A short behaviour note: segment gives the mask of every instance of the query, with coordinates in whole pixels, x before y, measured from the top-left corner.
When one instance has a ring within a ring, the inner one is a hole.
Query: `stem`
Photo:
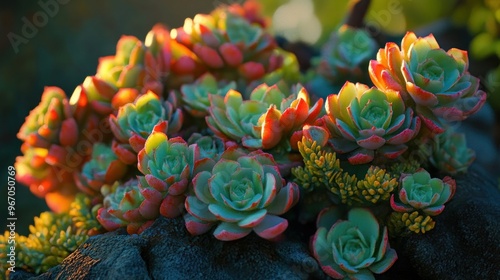
[[[362,28],[363,26],[363,21],[371,2],[371,0],[359,0],[352,8],[350,13],[346,21],[346,24],[352,27],[358,28]]]

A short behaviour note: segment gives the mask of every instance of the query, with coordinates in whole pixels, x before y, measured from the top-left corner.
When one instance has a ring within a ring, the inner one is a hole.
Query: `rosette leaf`
[[[122,161],[128,164],[134,164],[137,160],[137,153],[143,148],[147,137],[154,131],[163,132],[169,135],[172,135],[180,130],[183,120],[183,114],[179,108],[175,109],[172,103],[168,101],[161,101],[159,97],[151,92],[149,92],[139,97],[132,103],[128,103],[121,107],[116,115],[110,115],[109,121],[111,129],[117,141],[113,142],[113,150]]]
[[[432,154],[430,158],[430,163],[441,171],[451,175],[455,175],[459,173],[465,173],[474,160],[475,158],[475,154],[474,150],[467,148],[466,138],[464,134],[456,132],[453,129],[449,128],[443,133],[435,136],[433,141]]]
[[[262,238],[273,239],[279,236],[288,227],[288,221],[278,216],[286,212],[299,201],[299,189],[295,183],[285,183],[271,155],[258,151],[247,153],[239,151],[237,147],[227,149],[210,171],[202,171],[193,179],[194,195],[189,195],[186,200],[185,206],[188,213],[185,217],[187,230],[192,234],[201,234],[209,230],[213,225],[217,224],[214,235],[218,240],[228,241],[242,238],[253,231]]]
[[[408,142],[416,136],[420,128],[420,119],[414,116],[411,108],[407,108],[398,92],[389,90],[383,91],[359,83],[355,84],[346,82],[338,94],[328,96],[326,107],[327,114],[324,118],[326,126],[329,130],[332,136],[331,142],[335,151],[342,153],[350,153],[348,159],[351,164],[360,164],[367,163],[373,160],[376,152],[387,158],[394,159],[406,151]]]
[[[369,210],[361,208],[353,208],[348,213],[347,221],[340,219],[329,228],[321,226],[316,232],[312,240],[311,247],[315,258],[318,260],[323,271],[333,278],[338,279],[348,278],[351,279],[375,279],[373,273],[379,274],[384,272],[390,268],[397,259],[396,251],[389,246],[388,239],[388,232],[386,227],[382,228],[379,224],[376,218]]]
[[[422,169],[410,175],[406,174],[400,178],[400,188],[398,194],[392,194],[390,201],[392,209],[398,212],[412,212],[416,210],[419,210],[428,215],[434,216],[439,214],[444,210],[445,206],[444,204],[452,198],[455,192],[456,184],[454,180],[447,176],[443,180],[436,178],[431,178],[429,173],[426,170]]]
[[[224,97],[230,89],[236,89],[236,82],[218,82],[214,76],[210,73],[206,73],[191,84],[186,84],[182,85],[180,90],[182,95],[182,100],[184,103],[183,107],[193,116],[198,117],[203,117],[208,115],[208,109],[210,105],[209,96],[213,94]]]
[[[159,215],[159,208],[149,203],[141,193],[138,180],[133,179],[124,183],[116,182],[112,185],[105,185],[100,189],[104,197],[102,206],[97,213],[97,219],[104,228],[109,231],[113,231],[124,226],[129,234],[140,233],[150,226]]]
[[[412,32],[407,32],[401,43],[401,49],[394,42],[387,43],[384,49],[380,49],[377,55],[377,59],[370,62],[369,71],[371,79],[378,88],[399,91],[407,104],[414,107],[417,115],[421,117],[425,125],[433,132],[440,133],[444,131],[444,121],[461,121],[480,109],[486,100],[486,93],[479,89],[479,79],[471,75],[468,71],[468,57],[466,51],[453,48],[445,52],[439,45],[432,34],[425,37],[418,37]]]
[[[80,173],[75,173],[75,180],[79,189],[84,192],[92,196],[96,195],[100,193],[100,188],[105,184],[112,184],[124,177],[128,169],[126,164],[120,160],[117,157],[110,146],[103,143],[96,143],[93,145],[91,158],[84,164]]]

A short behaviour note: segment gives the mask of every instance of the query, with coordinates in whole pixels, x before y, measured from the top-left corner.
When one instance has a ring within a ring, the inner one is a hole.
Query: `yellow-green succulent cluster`
[[[354,205],[366,205],[375,204],[381,201],[388,201],[392,193],[398,185],[397,178],[399,175],[396,176],[386,170],[376,166],[370,166],[362,179],[358,179],[357,175],[346,171],[340,166],[340,162],[335,153],[336,152],[329,152],[327,147],[324,147],[316,141],[304,136],[301,142],[298,142],[299,151],[303,158],[304,166],[299,166],[292,169],[292,173],[297,183],[303,188],[307,190],[311,190],[319,188],[326,188],[338,198],[341,204]],[[323,130],[323,138],[329,134],[321,128],[316,127],[317,132],[316,136],[322,133],[318,132]],[[322,137],[317,137],[317,139],[321,139]]]

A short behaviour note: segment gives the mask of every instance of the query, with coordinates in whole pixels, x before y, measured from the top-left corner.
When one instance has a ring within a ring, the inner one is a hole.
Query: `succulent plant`
[[[364,70],[370,59],[376,52],[376,43],[366,30],[352,27],[343,24],[339,29],[334,32],[324,46],[321,52],[321,57],[316,63],[317,70],[320,75],[326,78],[332,83],[341,85],[347,80],[360,82],[364,81],[363,76]]]
[[[194,82],[194,83],[182,85],[180,90],[182,95],[182,100],[184,103],[183,107],[193,116],[198,117],[203,117],[208,115],[208,109],[210,106],[209,95],[215,94],[224,97],[230,89],[236,89],[236,82],[231,82],[217,81],[213,75],[209,73],[205,73]]]
[[[253,231],[262,238],[269,239],[274,239],[284,232],[288,225],[288,221],[278,216],[286,212],[297,203],[299,196],[299,190],[296,184],[290,182],[285,185],[285,181],[281,176],[271,155],[260,151],[256,151],[248,153],[236,147],[227,149],[210,171],[202,171],[193,178],[194,195],[189,195],[186,200],[185,206],[188,213],[185,217],[187,230],[194,235],[201,234],[209,230],[213,225],[217,224],[214,235],[217,239],[227,241],[242,238]]]
[[[215,162],[218,161],[225,149],[231,147],[230,143],[226,143],[220,138],[216,136],[204,135],[197,133],[193,133],[187,141],[188,145],[192,145],[194,144],[198,146],[200,159],[207,158],[214,160]]]
[[[294,131],[301,130],[303,125],[313,123],[321,112],[322,98],[310,109],[309,102],[309,96],[306,90],[299,85],[292,90],[292,94],[285,93],[276,85],[270,86],[263,84],[253,90],[250,96],[250,100],[244,100],[239,92],[232,90],[228,92],[224,98],[217,95],[210,95],[211,105],[209,110],[210,115],[206,117],[207,125],[216,135],[224,139],[241,142],[244,147],[256,149],[269,149],[274,147],[283,140],[289,140]]]
[[[318,260],[323,271],[333,278],[338,279],[348,278],[351,279],[375,279],[373,273],[379,274],[384,272],[392,266],[397,259],[397,255],[394,249],[390,248],[388,241],[388,232],[386,227],[382,228],[371,211],[363,208],[353,208],[348,213],[347,220],[339,220],[329,228],[321,226],[317,230],[312,240],[311,247],[315,258]]]
[[[98,142],[93,145],[91,158],[84,164],[80,173],[75,173],[75,181],[79,189],[83,192],[91,196],[100,194],[100,188],[105,184],[111,184],[123,178],[127,172],[128,167],[125,163],[118,159],[110,146],[104,143]]]
[[[307,191],[328,187],[342,171],[339,160],[337,158],[335,153],[329,152],[322,148],[326,143],[329,135],[327,131],[320,127],[311,126],[303,128],[304,134],[301,141],[297,143],[299,151],[303,159],[304,165],[292,169],[292,174],[296,183]]]
[[[459,173],[465,173],[474,160],[475,158],[475,154],[474,150],[467,148],[467,146],[465,134],[456,132],[452,128],[448,128],[444,133],[435,136],[433,140],[432,155],[430,158],[430,163],[441,171],[451,175],[455,175]]]
[[[75,250],[88,239],[87,231],[79,228],[72,224],[71,217],[66,213],[56,214],[52,212],[42,212],[40,216],[34,218],[34,224],[29,227],[29,236],[16,236],[16,267],[21,267],[26,270],[39,274],[46,271],[62,262],[67,256]],[[0,244],[6,244],[2,237],[7,237],[7,231],[4,236],[0,237]],[[0,259],[3,259],[2,252],[0,252]]]
[[[356,183],[361,196],[367,201],[375,204],[381,201],[385,201],[389,200],[392,193],[398,186],[398,182],[397,177],[393,176],[384,169],[377,166],[370,166],[365,176],[364,180],[360,180]]]
[[[225,8],[219,8],[208,14],[198,14],[193,19],[187,18],[183,27],[172,30],[172,37],[178,42],[192,50],[207,69],[219,78],[238,81],[242,80],[246,82],[258,79],[281,66],[282,58],[272,51],[278,46],[272,36],[261,27],[250,22],[244,17]]]
[[[71,146],[76,144],[79,136],[79,131],[78,126],[73,116],[73,112],[74,108],[70,105],[66,95],[63,90],[57,87],[45,87],[44,91],[42,95],[40,104],[34,109],[30,113],[26,118],[25,122],[21,127],[17,135],[19,139],[25,141],[28,145],[39,148],[44,148],[49,149],[52,145],[67,146]]]
[[[101,188],[101,192],[104,197],[102,205],[98,210],[96,218],[99,222],[107,231],[112,231],[124,226],[129,234],[140,233],[149,227],[159,215],[159,209],[156,205],[149,203],[141,193],[139,186],[139,181],[136,179],[132,179],[124,183],[116,182],[112,185],[105,185]]]
[[[324,118],[326,126],[332,135],[331,142],[335,151],[342,153],[350,153],[347,158],[351,164],[360,164],[367,163],[373,160],[376,153],[382,155],[387,158],[394,159],[407,150],[406,143],[416,136],[420,128],[420,119],[414,116],[412,108],[406,108],[402,98],[399,93],[391,90],[383,91],[359,83],[354,84],[347,81],[338,94],[328,96],[326,107],[327,114]]]
[[[86,231],[89,236],[97,235],[103,231],[101,225],[97,219],[97,212],[100,205],[97,203],[102,201],[94,199],[82,193],[77,193],[74,201],[72,202],[68,213],[72,220],[73,225],[78,228]]]
[[[116,115],[111,114],[109,120],[111,129],[117,141],[113,142],[113,150],[118,157],[125,163],[130,164],[137,162],[137,154],[144,146],[146,139],[153,131],[157,131],[172,135],[180,130],[183,122],[183,114],[179,108],[175,109],[173,104],[168,101],[161,101],[159,97],[152,92],[149,92],[139,97],[132,103],[128,103],[121,107]]]
[[[117,43],[115,55],[100,58],[97,70],[96,77],[110,83],[117,88],[135,88],[143,93],[151,91],[160,96],[162,95],[163,87],[160,74],[160,65],[151,52],[139,39],[133,36],[122,36]]]
[[[447,176],[443,180],[436,178],[431,178],[429,173],[426,170],[422,169],[413,174],[404,174],[400,179],[400,188],[396,198],[396,194],[392,194],[390,202],[392,209],[398,212],[412,212],[416,210],[420,210],[425,214],[433,216],[440,214],[444,210],[445,206],[444,204],[452,198],[455,192],[456,184],[454,180]]]
[[[453,48],[446,52],[441,48],[432,34],[425,37],[418,37],[412,32],[407,32],[401,43],[401,49],[396,44],[391,42],[387,43],[384,49],[380,49],[377,55],[377,60],[371,60],[369,67],[369,73],[372,81],[379,88],[384,90],[388,89],[399,91],[407,104],[415,108],[416,113],[430,130],[441,134],[444,130],[444,121],[462,121],[481,108],[486,99],[486,93],[478,89],[480,80],[468,73],[468,59],[466,51]]]
[[[139,177],[140,191],[151,204],[160,204],[160,213],[164,216],[171,218],[179,216],[184,210],[184,202],[187,191],[192,178],[199,172],[210,168],[214,165],[214,160],[210,158],[203,158],[200,152],[200,148],[195,144],[189,146],[182,138],[178,137],[168,139],[166,134],[159,132],[153,132],[147,139],[143,150],[138,153],[138,169],[144,176]]]
[[[20,183],[29,187],[30,191],[39,198],[44,198],[47,204],[52,211],[59,213],[67,211],[77,191],[77,187],[73,179],[73,170],[70,170],[56,166],[49,165],[47,158],[49,154],[49,150],[44,148],[37,148],[24,145],[22,147],[23,156],[17,156],[14,166],[16,170],[16,180]]]

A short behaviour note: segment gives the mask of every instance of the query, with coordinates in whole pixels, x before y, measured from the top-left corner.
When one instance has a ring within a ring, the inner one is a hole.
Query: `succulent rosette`
[[[286,212],[298,202],[299,194],[298,186],[294,183],[285,184],[271,155],[260,151],[247,153],[234,147],[225,151],[221,158],[210,171],[203,171],[197,174],[193,181],[194,195],[189,195],[186,200],[185,206],[188,213],[185,217],[186,225],[189,232],[194,235],[202,234],[210,229],[213,225],[217,224],[214,235],[217,239],[225,241],[240,239],[253,231],[262,238],[269,239],[277,238],[288,227],[288,220],[278,216]]]
[[[270,86],[263,84],[253,90],[250,95],[250,100],[244,100],[239,92],[232,90],[228,92],[224,98],[212,94],[211,99],[210,115],[206,117],[207,124],[216,135],[222,138],[241,142],[244,147],[255,149],[271,149],[283,140],[288,140],[294,131],[301,130],[303,125],[312,124],[320,113],[323,103],[322,98],[311,107],[308,93],[300,84],[292,90],[292,94],[283,91],[276,85]]]
[[[444,133],[435,135],[432,147],[432,154],[430,158],[430,163],[441,171],[451,175],[455,175],[459,173],[465,173],[474,160],[475,158],[475,151],[467,147],[466,138],[465,134],[456,132],[453,129],[449,128]]]
[[[272,51],[278,46],[272,36],[261,27],[251,23],[245,18],[236,13],[232,13],[225,8],[215,10],[210,14],[198,14],[193,19],[189,18],[186,19],[183,27],[172,30],[172,37],[178,42],[192,50],[209,71],[228,80],[240,80],[239,77],[242,77],[244,81],[250,81],[258,79],[262,77],[266,74],[280,67],[282,62],[282,57]]]
[[[332,135],[331,143],[336,151],[342,153],[350,152],[348,159],[351,164],[360,164],[367,163],[373,160],[376,153],[391,159],[396,158],[407,150],[407,143],[416,136],[420,128],[420,119],[413,114],[413,110],[405,105],[399,93],[391,90],[382,91],[374,87],[370,88],[363,84],[346,82],[338,94],[329,95],[326,104],[326,110],[327,114],[324,118],[326,126]]]
[[[19,139],[25,141],[28,145],[41,148],[49,148],[53,145],[68,146],[75,145],[78,139],[79,133],[78,126],[73,116],[74,108],[69,105],[69,101],[66,96],[63,90],[57,87],[45,87],[44,91],[42,95],[40,104],[34,109],[30,113],[21,127],[17,135]]]
[[[132,164],[137,162],[137,153],[143,148],[147,137],[154,131],[162,132],[171,135],[179,131],[182,125],[183,120],[183,116],[182,112],[179,108],[175,109],[173,104],[168,101],[162,101],[158,96],[151,92],[147,92],[146,94],[139,97],[132,103],[128,103],[121,107],[116,115],[111,114],[109,120],[111,129],[117,141],[113,142],[113,150],[122,161],[128,164]]]
[[[75,173],[75,182],[80,190],[90,195],[96,195],[100,193],[100,188],[105,184],[112,184],[116,181],[122,179],[125,175],[128,169],[126,164],[117,158],[110,145],[98,142],[93,145],[91,158],[84,164],[80,173]]]
[[[412,174],[406,174],[400,178],[400,188],[397,194],[392,194],[390,202],[392,209],[398,212],[412,212],[416,210],[420,210],[427,215],[434,216],[439,214],[444,210],[445,206],[444,204],[452,198],[455,192],[456,184],[454,180],[447,176],[442,179],[436,178],[432,178],[426,170],[422,169]]]
[[[216,136],[204,135],[197,133],[193,133],[187,141],[190,146],[194,144],[198,147],[199,151],[199,159],[208,158],[217,161],[223,153],[225,149],[229,148],[232,144],[228,142],[227,144],[220,138]]]
[[[202,158],[199,147],[195,144],[189,146],[182,138],[178,137],[168,139],[166,134],[159,132],[153,132],[147,139],[143,149],[138,153],[138,169],[145,176],[140,176],[139,179],[141,192],[148,201],[153,204],[159,204],[161,215],[171,218],[179,216],[184,210],[184,202],[189,185],[193,176],[198,172],[212,168],[214,161],[210,158]]]
[[[417,114],[429,129],[437,133],[442,133],[444,129],[444,121],[461,121],[480,109],[486,100],[486,93],[479,89],[479,79],[471,75],[468,71],[468,57],[466,51],[453,48],[445,52],[439,45],[432,34],[425,37],[418,37],[412,32],[407,32],[401,43],[401,49],[394,42],[387,43],[384,49],[380,49],[377,55],[377,60],[372,60],[369,67],[370,76],[374,84],[381,89],[390,89],[401,92],[407,104],[414,104]]]
[[[140,192],[138,180],[133,179],[124,183],[116,182],[111,185],[104,185],[101,190],[104,197],[102,207],[98,210],[96,218],[99,222],[107,231],[112,231],[124,226],[129,234],[140,233],[150,226],[159,215],[159,209],[149,204],[149,203]]]
[[[376,53],[376,43],[366,30],[354,28],[347,25],[343,25],[335,32],[333,32],[329,40],[325,45],[322,50],[320,59],[317,63],[317,70],[319,74],[326,78],[334,84],[343,83],[347,80],[354,80],[358,81],[362,80],[363,70],[368,64],[369,59]]]
[[[205,73],[192,84],[185,84],[181,86],[180,91],[182,95],[183,106],[192,116],[199,117],[205,117],[208,113],[208,109],[210,106],[209,95],[216,95],[225,96],[230,89],[236,89],[236,83],[234,82],[217,81],[213,75],[209,73]]]
[[[318,260],[323,271],[333,278],[338,279],[375,279],[373,273],[378,274],[382,273],[389,269],[397,259],[396,251],[389,246],[388,239],[388,232],[386,227],[381,227],[376,218],[370,210],[362,208],[352,208],[347,215],[347,220],[338,220],[329,228],[320,225],[312,239],[311,246],[314,256]]]

